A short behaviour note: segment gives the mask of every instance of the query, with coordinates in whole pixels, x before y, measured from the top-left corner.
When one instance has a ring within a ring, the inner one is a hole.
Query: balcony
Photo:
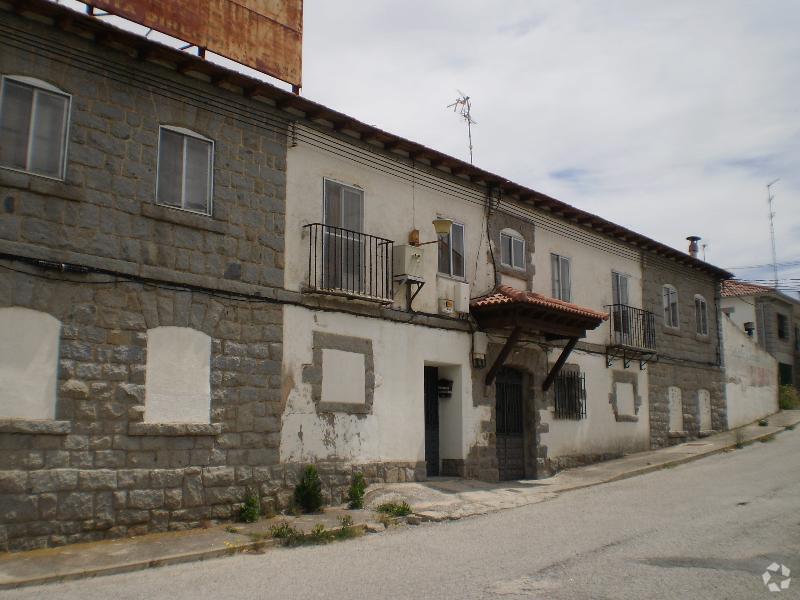
[[[629,366],[631,359],[638,359],[642,370],[647,362],[656,359],[655,315],[648,311],[623,304],[613,304],[605,306],[610,315],[609,326],[610,337],[607,349],[607,366],[611,366],[614,360],[619,358],[623,360],[625,368]]]
[[[308,230],[308,278],[305,291],[310,292],[364,300],[388,304],[393,301],[392,272],[393,241],[363,233],[318,223],[303,226]]]

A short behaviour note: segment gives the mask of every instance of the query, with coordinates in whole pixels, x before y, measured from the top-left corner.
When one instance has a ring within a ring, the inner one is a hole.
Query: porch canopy
[[[542,384],[542,389],[547,391],[579,339],[585,337],[587,330],[593,330],[610,316],[606,313],[598,311],[536,293],[518,290],[507,285],[499,285],[490,294],[473,299],[470,304],[470,310],[481,329],[509,332],[507,341],[486,376],[485,385],[491,385],[496,375],[522,334],[539,335],[550,341],[566,339],[567,343],[558,359]]]

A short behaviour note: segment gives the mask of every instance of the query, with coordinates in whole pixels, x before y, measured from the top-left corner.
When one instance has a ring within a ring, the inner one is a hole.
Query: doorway
[[[523,375],[520,371],[509,368],[504,368],[499,371],[496,380],[496,442],[499,476],[500,481],[521,479],[525,477],[523,395]]]
[[[425,366],[424,371],[424,410],[425,432],[425,456],[427,476],[431,477],[440,475],[440,458],[439,453],[440,439],[439,416],[438,373],[438,368]]]

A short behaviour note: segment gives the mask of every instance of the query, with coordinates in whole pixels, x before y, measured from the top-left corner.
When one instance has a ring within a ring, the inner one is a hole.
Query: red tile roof
[[[733,280],[724,280],[722,283],[722,287],[721,296],[726,297],[730,297],[747,296],[764,294],[777,291],[771,287]]]
[[[556,310],[560,312],[587,318],[601,320],[608,320],[609,314],[553,298],[547,297],[537,293],[518,290],[507,285],[498,285],[492,293],[472,300],[470,304],[471,308],[479,308],[496,305],[513,304],[527,304]]]

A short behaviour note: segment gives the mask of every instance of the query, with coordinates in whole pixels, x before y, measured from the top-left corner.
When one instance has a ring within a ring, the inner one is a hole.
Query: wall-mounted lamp
[[[440,242],[439,236],[449,235],[453,223],[452,219],[438,217],[432,221],[435,231],[437,235],[437,239],[432,241],[421,243],[419,240],[419,230],[415,229],[410,232],[409,237],[409,244],[417,246],[432,244]]]

